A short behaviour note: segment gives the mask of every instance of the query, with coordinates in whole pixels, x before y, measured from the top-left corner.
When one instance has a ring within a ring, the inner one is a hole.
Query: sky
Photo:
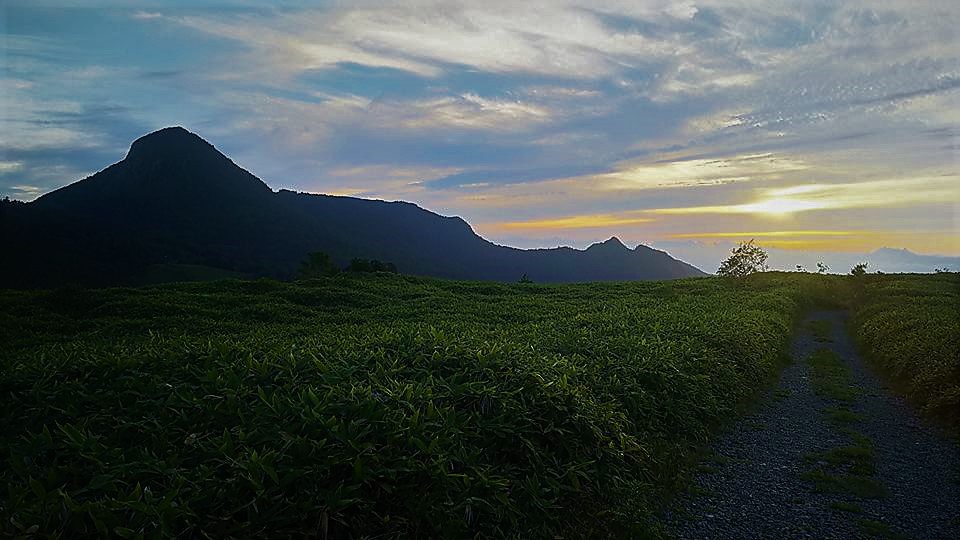
[[[254,2],[5,0],[0,8],[0,195],[27,201],[121,160],[133,139],[164,126],[181,125],[203,137],[274,188],[412,202],[441,214],[462,216],[486,239],[519,247],[583,246],[615,235],[630,245],[642,243],[714,264],[736,242],[754,238],[761,246],[788,253],[863,253],[883,247],[906,248],[918,253],[960,256],[960,5],[954,1],[596,0],[435,2],[431,1]]]

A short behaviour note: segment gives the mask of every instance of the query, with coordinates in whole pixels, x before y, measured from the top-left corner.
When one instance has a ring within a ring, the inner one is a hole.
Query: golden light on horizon
[[[953,175],[936,177],[921,177],[891,180],[875,180],[860,182],[833,184],[805,184],[768,190],[756,201],[738,204],[649,209],[649,213],[667,215],[705,214],[759,214],[773,217],[808,211],[860,208],[894,208],[912,205],[938,205],[955,201],[960,194],[956,187],[957,177]]]
[[[909,244],[916,253],[960,254],[960,234],[948,230],[915,232],[865,229],[863,230],[791,230],[679,233],[666,235],[666,238],[673,240],[732,241],[747,241],[753,239],[763,247],[787,250],[841,252],[864,252],[886,247]]]
[[[615,235],[639,242],[686,239],[707,242],[711,240],[744,241],[754,238],[771,248],[843,252],[870,251],[884,247],[908,246],[920,253],[960,254],[960,233],[939,222],[924,223],[920,230],[920,221],[905,221],[900,210],[896,219],[877,220],[878,211],[924,207],[931,215],[938,215],[946,205],[955,216],[960,177],[955,174],[932,174],[898,179],[888,178],[839,182],[822,181],[763,187],[758,185],[746,186],[726,197],[701,206],[664,206],[610,212],[549,214],[526,220],[477,222],[477,230],[494,237],[513,238],[518,235],[541,235],[546,238],[560,238],[570,242],[589,242]],[[600,189],[592,185],[578,189],[569,179],[536,184],[536,194],[524,184],[511,185],[488,194],[510,201],[528,200],[534,196],[562,204],[574,194],[584,203],[600,209],[598,194],[609,193],[607,184]],[[633,197],[631,189],[619,192],[620,198]],[[650,202],[638,196],[638,206]],[[663,200],[669,201],[666,191],[661,191]]]
[[[655,218],[645,217],[638,217],[631,215],[597,214],[595,215],[580,215],[546,219],[539,219],[523,221],[503,222],[490,225],[500,229],[509,230],[544,229],[574,229],[595,228],[611,226],[639,224],[653,222]]]
[[[772,215],[775,216],[782,216],[797,212],[806,211],[824,208],[823,204],[812,201],[799,199],[779,198],[774,198],[758,202],[743,205],[739,205],[739,208],[747,212]]]
[[[763,231],[741,232],[719,232],[697,233],[679,233],[669,235],[669,238],[683,239],[688,238],[730,238],[753,237],[761,238],[770,237],[822,236],[849,236],[861,234],[874,234],[876,231],[834,230],[788,230],[784,231]]]

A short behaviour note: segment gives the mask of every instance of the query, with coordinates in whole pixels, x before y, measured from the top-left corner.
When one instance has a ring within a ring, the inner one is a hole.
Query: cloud
[[[166,19],[212,35],[241,42],[253,51],[261,67],[271,66],[278,71],[290,73],[313,69],[329,69],[345,63],[397,69],[433,78],[448,68],[463,66],[489,73],[525,73],[575,78],[594,78],[614,74],[623,67],[642,65],[687,50],[680,39],[667,41],[652,39],[637,31],[618,31],[608,26],[584,4],[559,2],[545,10],[542,6],[492,1],[479,4],[428,2],[382,5],[376,8],[330,9],[289,14],[284,11],[270,17],[239,15],[234,17],[172,16]]]
[[[221,18],[209,18],[194,16],[164,17],[169,21],[218,37],[237,41],[250,51],[246,59],[248,72],[269,73],[283,82],[298,74],[312,70],[333,68],[345,63],[400,70],[427,77],[436,76],[439,72],[438,68],[422,62],[413,61],[388,52],[366,50],[361,46],[339,38],[334,35],[322,36],[325,22],[320,16],[280,16],[270,21],[271,26],[264,25],[263,17],[237,16],[225,23]],[[224,72],[227,78],[236,77],[233,72]],[[321,39],[311,39],[312,35],[321,35]],[[312,27],[311,20],[318,25]]]
[[[708,238],[762,238],[801,237],[823,237],[850,236],[864,233],[863,231],[849,230],[833,231],[835,230],[789,230],[785,231],[764,231],[742,232],[709,232],[670,234],[669,237],[678,239],[693,238],[701,239]]]
[[[0,175],[6,174],[19,171],[23,169],[23,163],[15,161],[0,161]]]
[[[315,148],[337,138],[342,139],[356,133],[360,139],[397,134],[406,138],[431,137],[443,132],[478,131],[500,134],[525,131],[551,120],[553,112],[545,107],[521,101],[485,97],[472,93],[455,96],[445,96],[414,100],[372,99],[357,95],[315,93],[301,97],[278,97],[262,92],[237,92],[217,97],[218,105],[237,111],[231,114],[231,130],[262,133],[274,147]],[[372,141],[367,146],[376,146]]]
[[[622,164],[617,171],[600,175],[595,175],[591,178],[599,189],[618,190],[674,188],[725,184],[738,182],[779,179],[782,174],[804,170],[809,167],[800,160],[768,153],[763,154],[735,156],[716,159],[691,159],[661,162],[646,162],[634,165]]]
[[[941,205],[958,199],[957,186],[960,176],[949,176],[878,180],[839,184],[809,184],[766,190],[757,201],[739,204],[714,206],[700,206],[652,209],[650,213],[675,215],[694,214],[767,214],[778,215],[809,211],[880,207],[887,208],[916,205]]]
[[[423,184],[437,178],[456,173],[460,169],[452,168],[424,167],[401,167],[381,165],[369,165],[367,166],[338,168],[330,170],[328,174],[336,183],[333,188],[327,188],[323,190],[326,194],[357,196],[392,200],[412,197],[424,189]]]
[[[50,190],[40,186],[21,184],[5,186],[0,186],[0,194],[6,197],[11,197],[16,200],[27,201],[33,200]]]
[[[596,214],[592,215],[582,215],[557,218],[495,223],[488,226],[504,230],[520,230],[525,229],[552,230],[596,228],[625,225],[632,225],[651,222],[655,219],[648,217],[639,217],[626,215],[604,214]]]
[[[11,185],[10,189],[31,198],[38,196],[45,191],[43,188],[37,186],[27,185]]]
[[[131,18],[138,20],[144,20],[159,19],[163,18],[163,14],[158,12],[151,12],[142,10],[138,10],[131,15]]]
[[[627,230],[637,240],[706,231],[846,230],[844,218],[878,231],[889,223],[913,231],[944,231],[957,224],[955,177],[960,116],[959,8],[955,2],[854,1],[839,3],[770,2],[762,0],[633,1],[623,0],[557,0],[531,3],[412,0],[407,2],[286,3],[278,7],[242,3],[188,8],[158,3],[118,3],[119,10],[43,10],[35,17],[10,17],[0,148],[2,163],[21,163],[16,184],[54,188],[119,158],[131,138],[163,125],[187,124],[275,186],[413,201],[445,214],[459,214],[505,238],[567,239],[578,243]],[[117,26],[118,19],[133,18],[137,24]],[[89,36],[114,27],[99,40]],[[497,230],[490,224],[519,224]]]
[[[581,175],[556,178],[564,168],[526,171],[514,171],[502,177],[496,172],[470,172],[430,183],[427,187],[459,191],[472,184],[484,183],[488,189],[478,191],[469,188],[469,194],[457,196],[457,200],[470,207],[489,207],[494,206],[516,208],[528,205],[538,199],[541,205],[557,208],[561,205],[586,206],[608,204],[613,200],[634,201],[640,192],[658,192],[659,197],[646,199],[647,204],[677,195],[678,190],[688,194],[691,188],[714,188],[743,183],[753,184],[795,178],[812,166],[797,157],[766,153],[751,155],[727,156],[712,158],[676,158],[635,160],[614,164],[614,170],[605,172],[589,172]]]

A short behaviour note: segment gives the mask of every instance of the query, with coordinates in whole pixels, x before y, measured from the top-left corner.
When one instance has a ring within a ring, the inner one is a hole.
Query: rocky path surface
[[[688,492],[679,497],[674,509],[665,516],[668,530],[679,539],[817,538],[822,539],[875,538],[960,539],[960,449],[936,429],[922,422],[915,411],[883,385],[861,362],[846,332],[844,312],[813,312],[792,341],[793,363],[783,372],[780,384],[761,400],[763,404],[732,427],[713,448],[713,454],[702,462]],[[815,351],[826,348],[839,365],[840,383],[826,388],[822,374],[808,360]]]

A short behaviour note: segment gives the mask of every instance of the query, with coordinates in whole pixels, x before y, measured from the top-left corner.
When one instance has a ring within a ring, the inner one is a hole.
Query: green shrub
[[[851,326],[859,343],[871,361],[895,380],[910,399],[921,406],[926,413],[948,419],[955,427],[960,421],[960,274],[941,273],[933,275],[896,275],[868,276],[861,301],[855,309]]]
[[[846,285],[842,277],[764,272],[741,280],[695,279],[669,282],[539,285],[452,282],[396,274],[341,275],[292,283],[263,280],[173,284],[143,288],[85,291],[49,301],[47,292],[0,291],[0,396],[0,529],[4,534],[169,536],[490,537],[640,537],[657,533],[651,518],[687,461],[777,367],[798,314],[812,303],[839,300]]]

